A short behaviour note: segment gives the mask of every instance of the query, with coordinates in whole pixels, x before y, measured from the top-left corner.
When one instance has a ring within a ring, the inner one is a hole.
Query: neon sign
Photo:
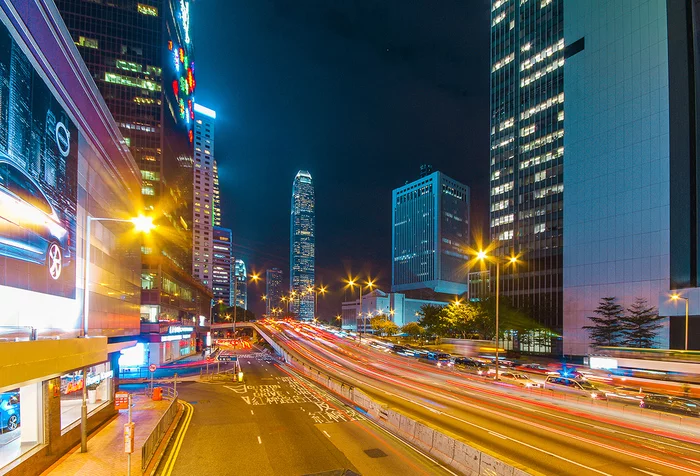
[[[180,5],[182,25],[185,35],[185,41],[188,45],[190,42],[189,30],[190,22],[189,7],[189,3],[184,0],[180,0]]]

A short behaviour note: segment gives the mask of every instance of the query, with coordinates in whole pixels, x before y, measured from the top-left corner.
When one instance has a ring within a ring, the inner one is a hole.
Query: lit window
[[[154,188],[151,186],[143,186],[142,189],[142,195],[154,196],[155,194]]]
[[[155,82],[147,80],[125,76],[113,73],[105,72],[105,81],[111,83],[135,87],[152,91],[161,91],[161,85]]]
[[[94,49],[99,49],[98,42],[98,40],[84,37],[85,36],[80,36],[77,42],[76,41],[76,45]]]
[[[137,5],[137,9],[139,13],[150,16],[158,16],[158,11],[157,7],[146,5],[139,3]]]

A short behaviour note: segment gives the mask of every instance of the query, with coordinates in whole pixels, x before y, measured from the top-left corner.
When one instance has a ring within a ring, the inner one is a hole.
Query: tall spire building
[[[501,292],[511,298],[517,307],[532,309],[532,317],[539,320],[542,325],[555,329],[562,329],[562,272],[564,128],[564,61],[563,0],[543,1],[493,1],[491,16],[491,76],[490,231],[491,239],[499,242],[496,253],[502,256],[513,252],[521,255],[523,265],[515,269],[505,269],[501,276]]]
[[[290,261],[290,291],[295,293],[291,308],[293,313],[301,319],[313,319],[315,314],[314,303],[314,295],[307,290],[315,285],[315,204],[314,189],[311,175],[308,171],[300,170],[294,178],[291,205]]]

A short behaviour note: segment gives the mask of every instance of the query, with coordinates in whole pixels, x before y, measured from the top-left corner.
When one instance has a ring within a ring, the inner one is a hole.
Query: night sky
[[[343,296],[341,279],[349,274],[378,277],[381,289],[389,291],[391,276],[391,189],[418,178],[420,164],[426,163],[471,187],[472,205],[472,231],[484,230],[488,220],[489,94],[489,0],[433,1],[387,0],[252,0],[198,0],[193,7],[198,102],[217,111],[215,151],[220,173],[223,225],[233,229],[237,255],[245,260],[251,272],[279,266],[288,280],[290,211],[292,181],[299,168],[312,173],[316,195],[316,279],[336,292],[319,305],[321,317],[338,314]],[[249,307],[258,314],[264,310],[260,300],[265,286],[249,285]]]

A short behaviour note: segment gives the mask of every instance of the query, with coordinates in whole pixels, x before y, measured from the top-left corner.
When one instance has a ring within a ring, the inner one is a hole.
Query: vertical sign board
[[[128,392],[116,392],[115,395],[115,410],[129,409],[128,408]]]
[[[125,423],[124,426],[124,445],[125,445],[124,449],[125,453],[129,453],[130,454],[134,452],[134,443],[135,423]]]

